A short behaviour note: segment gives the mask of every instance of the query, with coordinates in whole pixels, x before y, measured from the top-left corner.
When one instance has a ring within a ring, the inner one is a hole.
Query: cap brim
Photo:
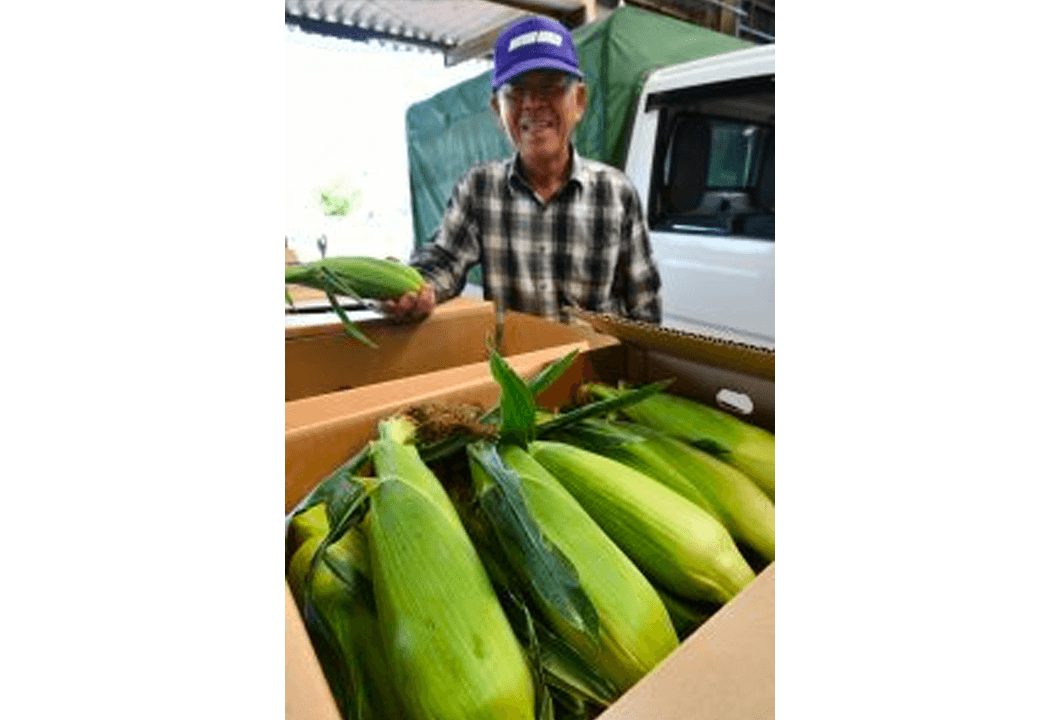
[[[574,75],[580,79],[584,78],[583,73],[577,67],[556,58],[531,58],[514,64],[507,68],[503,74],[494,78],[492,87],[494,91],[515,77],[525,72],[540,69],[550,69],[559,70]]]

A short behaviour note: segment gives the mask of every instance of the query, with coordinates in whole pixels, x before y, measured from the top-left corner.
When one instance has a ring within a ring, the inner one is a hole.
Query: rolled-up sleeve
[[[474,179],[472,170],[459,179],[455,185],[438,227],[430,241],[414,252],[409,264],[418,269],[421,273],[435,288],[437,302],[442,302],[458,295],[463,290],[469,270],[481,261],[481,237],[473,194]]]

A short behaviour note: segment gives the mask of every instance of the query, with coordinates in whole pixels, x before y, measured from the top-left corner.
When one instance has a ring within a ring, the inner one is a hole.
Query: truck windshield
[[[649,221],[653,228],[690,232],[739,235],[772,239],[774,207],[774,106],[773,76],[732,83],[685,89],[651,97],[648,105],[660,108],[658,143],[662,160],[654,170],[649,205]]]

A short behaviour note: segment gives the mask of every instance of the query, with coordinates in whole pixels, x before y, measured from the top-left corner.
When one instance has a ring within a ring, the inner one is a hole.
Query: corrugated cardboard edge
[[[457,315],[484,313],[493,315],[493,306],[491,302],[463,297],[457,297],[439,305],[431,315],[420,322],[430,322],[435,318],[445,318]],[[342,335],[346,333],[340,321],[336,320],[325,324],[302,326],[285,327],[285,339],[294,339],[324,335]],[[382,325],[392,325],[394,321],[381,317],[376,319],[366,320],[356,324],[371,337],[372,328]],[[325,297],[321,292],[321,297]]]
[[[675,651],[599,716],[597,720],[688,720],[693,718],[705,720],[766,720],[775,717],[775,562],[761,572],[756,579],[683,642]]]
[[[590,325],[597,331],[631,343],[664,351],[683,358],[741,371],[771,380],[775,379],[774,363],[775,351],[771,348],[753,345],[720,335],[699,334],[667,328],[602,313],[597,313],[574,308],[572,314]]]
[[[288,720],[341,720],[339,712],[311,643],[288,585],[285,583],[285,715]]]

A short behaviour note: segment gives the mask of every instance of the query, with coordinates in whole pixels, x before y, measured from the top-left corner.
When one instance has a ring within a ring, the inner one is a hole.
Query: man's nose
[[[524,104],[532,106],[539,104],[546,104],[550,94],[548,88],[532,86],[523,91],[523,100]]]

